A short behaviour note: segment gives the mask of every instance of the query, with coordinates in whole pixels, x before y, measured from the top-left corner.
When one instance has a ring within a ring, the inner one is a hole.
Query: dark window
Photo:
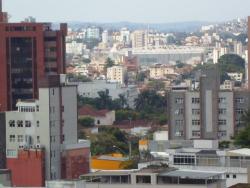
[[[25,127],[31,127],[31,121],[25,121]]]
[[[18,120],[17,123],[18,128],[19,127],[23,127],[23,121],[22,120]]]
[[[15,120],[10,120],[9,123],[10,128],[11,127],[15,127]]]

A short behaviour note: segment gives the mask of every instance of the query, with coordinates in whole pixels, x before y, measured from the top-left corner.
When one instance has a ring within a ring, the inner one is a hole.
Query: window
[[[218,99],[218,103],[226,103],[226,98],[224,97],[222,97]]]
[[[39,105],[36,105],[36,111],[39,112]]]
[[[38,128],[40,125],[40,121],[37,121],[36,123]]]
[[[236,179],[237,175],[236,177],[236,174],[233,174],[233,179]]]
[[[182,98],[175,98],[175,103],[178,104],[183,104],[184,103],[184,99]]]
[[[220,120],[218,120],[218,125],[226,125],[227,123],[228,122],[224,119]]]
[[[224,115],[226,114],[226,109],[219,109],[219,114]]]
[[[192,98],[192,104],[199,104],[200,102],[200,98]]]
[[[52,89],[52,95],[56,94],[54,93],[54,89]]]
[[[192,109],[192,115],[200,115],[200,109]]]
[[[17,142],[21,142],[21,144],[24,140],[24,139],[23,135],[18,135],[17,140]]]
[[[25,127],[31,127],[31,121],[25,121]]]
[[[15,142],[15,135],[10,135],[9,138],[10,143],[11,142]]]
[[[192,136],[195,137],[200,137],[201,135],[200,131],[192,131]]]
[[[243,104],[244,102],[244,98],[240,97],[235,99],[235,103]]]
[[[37,136],[37,142],[39,145],[40,141],[40,136]]]
[[[219,131],[218,134],[219,137],[223,137],[227,136],[227,132],[225,131]]]
[[[10,120],[9,123],[10,128],[11,127],[15,127],[15,120]]]
[[[230,175],[228,174],[226,174],[226,178],[230,178]]]
[[[8,149],[7,152],[7,156],[10,157],[16,157],[17,155],[17,151],[15,150]]]
[[[244,113],[244,109],[243,109],[239,108],[241,109],[236,109],[236,114],[241,115],[245,114]]]
[[[19,127],[23,127],[23,121],[22,120],[18,120],[17,123],[18,128]]]
[[[192,126],[200,126],[200,120],[192,120]]]
[[[175,111],[176,116],[177,115],[183,115],[184,113],[184,109],[182,108],[178,109]]]
[[[174,165],[194,165],[195,163],[195,157],[190,155],[174,155]]]
[[[184,120],[176,120],[175,122],[175,126],[183,126],[184,124]]]
[[[62,142],[66,141],[65,140],[65,135],[62,135]]]
[[[97,124],[100,125],[100,120],[97,120]]]

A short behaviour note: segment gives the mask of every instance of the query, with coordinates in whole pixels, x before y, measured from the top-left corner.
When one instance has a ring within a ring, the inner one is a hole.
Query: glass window
[[[31,121],[25,121],[25,127],[31,127]]]
[[[10,128],[11,127],[15,127],[15,120],[10,120],[9,123]]]
[[[22,120],[18,120],[17,123],[18,128],[19,127],[23,127],[23,121]]]

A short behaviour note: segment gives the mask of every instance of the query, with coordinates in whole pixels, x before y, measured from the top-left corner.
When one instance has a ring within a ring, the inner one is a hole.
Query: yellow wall
[[[122,161],[116,160],[118,161],[112,160],[108,160],[98,159],[98,157],[92,157],[91,162],[91,167],[92,169],[107,170],[120,170],[125,168],[130,162],[129,160],[127,161]],[[119,158],[118,156],[117,158]]]

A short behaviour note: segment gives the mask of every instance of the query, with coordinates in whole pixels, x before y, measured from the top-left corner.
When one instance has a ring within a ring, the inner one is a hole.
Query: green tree
[[[235,138],[234,143],[236,145],[242,147],[250,147],[250,110],[249,110],[245,112],[241,119],[242,119],[243,123],[243,127],[245,127],[245,128],[238,132],[238,133]]]
[[[112,59],[108,57],[105,62],[105,67],[106,69],[111,67],[115,65],[115,63]]]
[[[95,123],[94,119],[91,117],[81,117],[81,119],[80,117],[78,121],[79,123],[82,127],[87,128],[94,127]]]
[[[107,89],[104,91],[99,91],[98,93],[99,97],[97,98],[96,99],[96,107],[99,109],[110,109],[111,111],[112,107],[112,99],[109,95],[109,90]]]

